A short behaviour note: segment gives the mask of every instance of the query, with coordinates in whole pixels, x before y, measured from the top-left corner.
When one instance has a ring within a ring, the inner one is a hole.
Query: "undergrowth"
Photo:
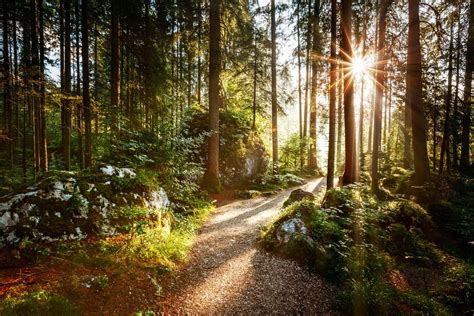
[[[261,232],[261,240],[264,247],[304,263],[336,284],[340,289],[336,301],[338,307],[345,313],[360,315],[399,314],[431,314],[438,315],[472,313],[474,281],[473,265],[451,256],[436,244],[436,224],[424,207],[412,201],[401,198],[385,201],[381,201],[371,194],[368,187],[361,185],[353,185],[347,187],[329,190],[322,201],[303,200],[292,204],[283,210],[273,222],[263,228]],[[301,236],[299,232],[286,243],[277,238],[281,224],[292,218],[300,218],[308,230],[307,237]],[[390,276],[396,273],[402,276],[400,281],[395,280]],[[393,187],[398,189],[404,186],[395,182]],[[426,278],[431,278],[427,284]]]
[[[67,315],[69,316],[80,315],[78,308],[72,304],[69,300],[59,295],[50,293],[43,290],[40,290],[22,295],[18,297],[8,297],[0,304],[0,315],[7,316],[39,315],[41,316],[54,315]]]

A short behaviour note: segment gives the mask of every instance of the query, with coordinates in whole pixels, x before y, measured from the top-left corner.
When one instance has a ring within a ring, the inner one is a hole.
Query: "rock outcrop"
[[[91,234],[98,235],[111,235],[117,232],[116,226],[121,220],[117,214],[117,210],[127,207],[142,207],[146,209],[146,217],[155,220],[160,220],[164,211],[170,204],[166,193],[162,188],[149,186],[140,182],[135,171],[129,168],[119,168],[108,165],[100,167],[96,173],[82,174],[71,172],[52,172],[38,182],[22,191],[9,194],[0,198],[0,247],[17,244],[24,240],[48,242],[52,241],[81,239]]]

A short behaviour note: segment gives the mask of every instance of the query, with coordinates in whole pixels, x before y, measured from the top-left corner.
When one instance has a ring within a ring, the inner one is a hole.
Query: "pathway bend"
[[[236,201],[218,208],[201,229],[188,260],[164,286],[166,297],[160,302],[165,314],[301,314],[322,315],[333,314],[331,307],[332,290],[320,276],[310,273],[293,261],[274,256],[258,248],[256,244],[260,227],[273,219],[279,212],[284,201],[295,187],[284,191],[275,196]],[[324,178],[312,179],[299,188],[316,193],[325,187]]]

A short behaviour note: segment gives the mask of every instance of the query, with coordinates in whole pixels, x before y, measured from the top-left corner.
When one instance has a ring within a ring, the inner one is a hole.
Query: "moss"
[[[315,198],[315,196],[310,192],[305,191],[301,189],[297,189],[293,191],[292,191],[290,195],[284,203],[283,202],[283,207],[286,207],[292,204],[293,203],[304,200],[305,199],[310,200],[314,200]]]
[[[428,212],[422,207],[418,204],[414,202],[406,200],[402,200],[396,203],[392,203],[390,208],[388,209],[388,213],[389,219],[391,223],[398,223],[404,226],[408,231],[414,228],[420,230],[424,235],[424,236],[429,238],[433,236],[434,224]]]
[[[322,208],[336,208],[342,210],[345,214],[349,214],[353,212],[360,207],[360,202],[356,195],[357,195],[356,191],[346,187],[342,188],[334,188],[327,191],[322,203]]]
[[[0,306],[0,314],[6,316],[35,315],[80,315],[78,308],[72,304],[64,297],[41,290],[40,290],[15,298],[6,298],[4,302]]]

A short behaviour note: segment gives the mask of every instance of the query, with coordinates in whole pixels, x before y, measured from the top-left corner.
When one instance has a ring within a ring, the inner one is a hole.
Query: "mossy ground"
[[[461,233],[468,234],[469,229],[459,222],[456,226],[452,221],[441,227],[439,220],[433,220],[430,211],[410,199],[399,197],[383,201],[377,199],[365,185],[355,185],[347,187],[329,190],[322,200],[313,201],[307,200],[294,203],[284,209],[274,221],[262,229],[261,238],[263,244],[266,248],[305,263],[312,269],[324,275],[341,289],[336,301],[339,308],[345,313],[353,313],[358,315],[401,314],[433,314],[438,315],[472,313],[474,284],[474,267],[470,260],[457,255],[442,246],[446,239],[443,234],[443,227],[455,226]],[[314,242],[310,251],[306,249],[308,244],[295,243],[280,245],[275,238],[275,232],[281,223],[290,218],[300,218],[309,230],[309,235]],[[405,173],[393,184],[393,192],[403,186],[398,181],[407,181],[408,177]],[[460,217],[471,212],[465,209],[453,210]]]
[[[182,214],[169,211],[158,219],[146,217],[146,209],[140,206],[119,208],[115,210],[115,223],[120,233],[111,237],[98,236],[84,240],[50,244],[22,243],[21,247],[12,251],[24,259],[26,265],[2,271],[0,279],[4,285],[0,286],[0,295],[4,298],[0,306],[0,315],[66,315],[87,314],[133,314],[138,311],[159,310],[156,300],[161,294],[160,279],[173,272],[179,263],[185,261],[198,229],[214,207],[203,200],[195,199],[193,208]]]

